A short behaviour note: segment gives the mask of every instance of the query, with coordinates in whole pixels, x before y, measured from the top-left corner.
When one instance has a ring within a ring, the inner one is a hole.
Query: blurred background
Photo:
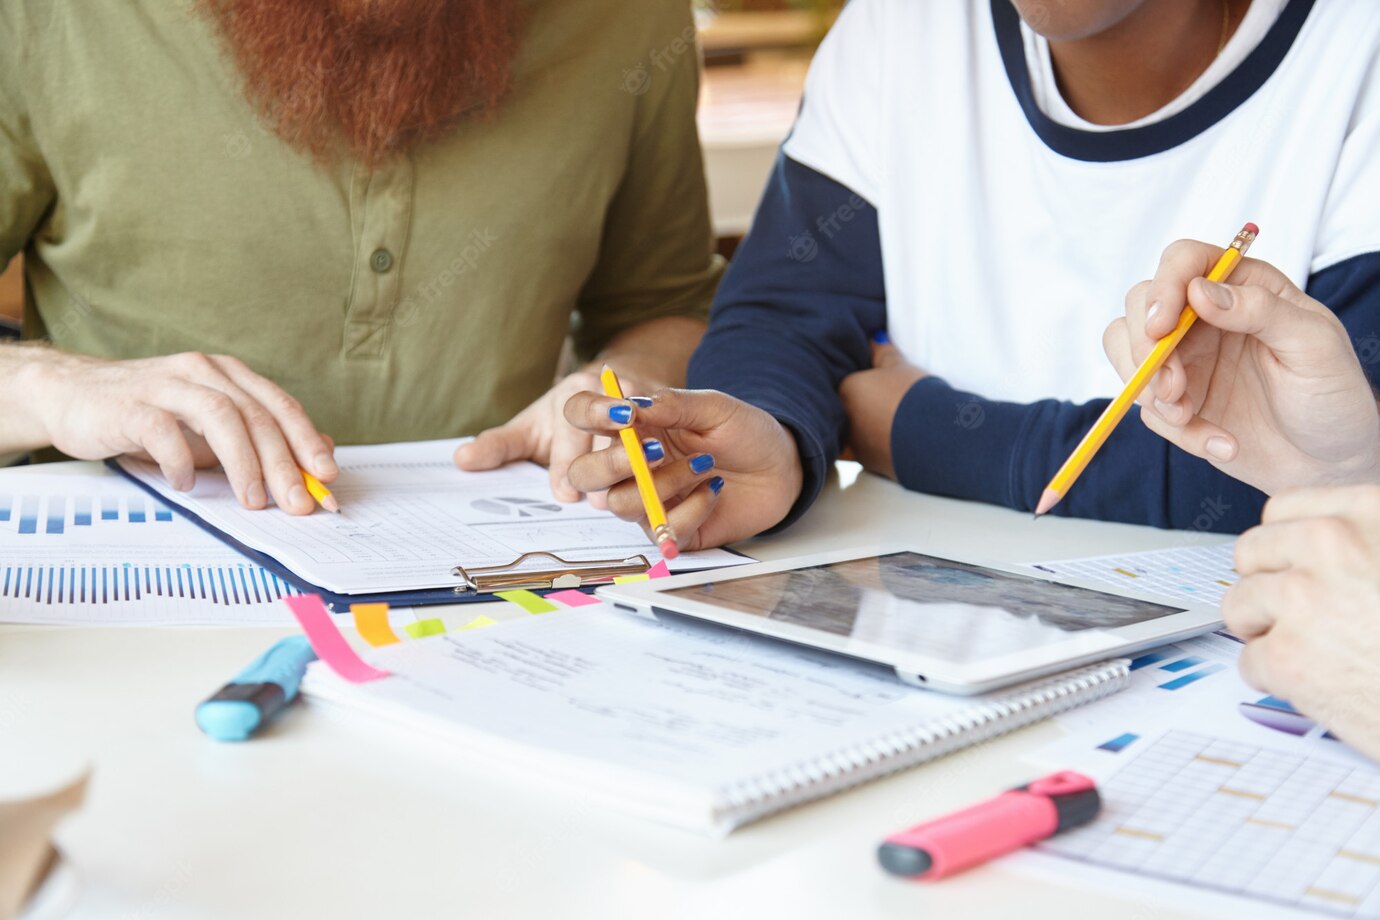
[[[730,256],[750,223],[755,205],[771,168],[778,147],[794,120],[809,59],[845,0],[694,0],[705,64],[699,118],[713,218],[720,251]],[[16,257],[0,277],[0,317],[18,321],[22,310],[22,257]]]

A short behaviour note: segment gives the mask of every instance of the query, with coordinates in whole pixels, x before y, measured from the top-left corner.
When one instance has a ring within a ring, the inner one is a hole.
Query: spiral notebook
[[[364,657],[393,676],[355,685],[314,663],[302,686],[315,703],[370,713],[454,742],[454,756],[569,796],[592,796],[601,805],[717,835],[769,814],[935,758],[1115,692],[1129,682],[1128,661],[1116,660],[981,697],[950,697],[905,685],[888,669],[704,624],[644,619],[600,604],[536,616],[483,630],[451,633],[373,650]]]

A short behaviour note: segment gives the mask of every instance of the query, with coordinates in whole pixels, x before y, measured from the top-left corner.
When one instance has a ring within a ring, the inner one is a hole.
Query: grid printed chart
[[[1101,787],[1105,808],[1093,824],[1041,844],[1042,851],[1089,863],[1348,917],[1380,917],[1380,771],[1183,731],[1170,731],[1127,763]]]
[[[1088,579],[1116,587],[1152,593],[1190,603],[1218,606],[1224,593],[1238,578],[1233,567],[1234,542],[1207,546],[1181,547],[1138,553],[1043,562],[1031,565],[1036,569],[1047,573]]]

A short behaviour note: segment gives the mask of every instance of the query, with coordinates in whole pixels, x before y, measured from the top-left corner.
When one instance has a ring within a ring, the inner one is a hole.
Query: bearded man
[[[221,464],[245,507],[311,512],[298,467],[333,479],[332,445],[446,437],[493,429],[456,454],[472,470],[523,457],[550,464],[557,497],[575,499],[564,470],[591,442],[560,418],[565,396],[592,381],[586,372],[551,385],[568,335],[581,359],[613,363],[638,391],[680,383],[717,281],[694,116],[698,62],[684,39],[693,35],[687,0],[140,0],[98,4],[0,0],[0,267],[25,252],[25,343],[0,347],[0,454],[50,448],[80,459],[142,452],[157,461],[173,486],[190,489],[197,466]]]

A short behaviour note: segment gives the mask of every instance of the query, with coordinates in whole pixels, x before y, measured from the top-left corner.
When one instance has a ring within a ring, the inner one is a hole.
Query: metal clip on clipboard
[[[511,563],[504,565],[481,567],[455,566],[451,573],[464,579],[466,585],[455,587],[455,592],[493,593],[508,590],[554,589],[577,588],[587,584],[608,583],[618,576],[643,574],[651,565],[644,555],[631,556],[620,560],[592,560],[570,561],[548,552],[531,552],[523,554]],[[532,567],[531,562],[538,559],[550,560],[553,564],[542,568]]]

